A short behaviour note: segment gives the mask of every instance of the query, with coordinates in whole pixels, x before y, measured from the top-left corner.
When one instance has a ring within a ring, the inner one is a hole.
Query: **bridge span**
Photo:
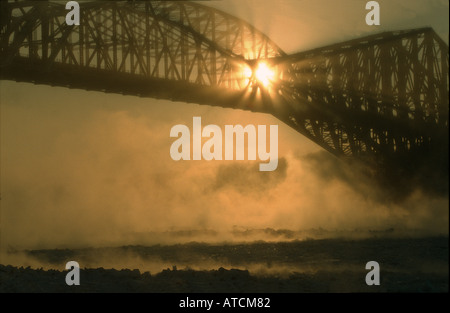
[[[436,173],[448,173],[448,89],[448,45],[430,28],[386,32],[294,54],[288,55],[269,38],[248,23],[221,11],[194,2],[178,1],[94,1],[81,3],[80,26],[69,26],[64,22],[67,11],[63,2],[41,1],[1,1],[0,58],[0,79],[164,99],[255,111],[271,114],[336,156],[351,160],[359,160],[379,172],[408,176],[420,171],[425,179],[434,179]],[[267,72],[265,78],[259,75],[262,66]]]

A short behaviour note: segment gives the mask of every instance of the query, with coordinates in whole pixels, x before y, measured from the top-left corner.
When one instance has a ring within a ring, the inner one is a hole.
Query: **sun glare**
[[[257,67],[252,70],[252,68],[247,66],[243,68],[243,74],[246,79],[251,82],[255,82],[256,81],[261,85],[266,88],[268,87],[270,83],[274,81],[275,75],[275,73],[266,63],[262,62],[257,65]]]
[[[247,66],[246,66],[243,71],[244,77],[248,79],[251,79],[252,75],[253,74],[251,68]]]
[[[258,67],[255,72],[255,76],[258,81],[265,87],[267,87],[269,85],[270,81],[272,81],[275,75],[274,71],[273,71],[264,63],[260,63],[258,66]]]

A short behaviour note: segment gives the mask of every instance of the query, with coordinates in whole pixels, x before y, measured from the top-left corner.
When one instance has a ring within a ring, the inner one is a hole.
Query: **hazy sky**
[[[366,228],[381,229],[392,227],[416,228],[448,233],[448,198],[429,197],[418,190],[402,203],[382,203],[371,197],[373,186],[315,145],[271,116],[243,111],[190,104],[107,94],[5,81],[0,82],[1,122],[1,247],[50,247],[72,245],[93,245],[105,243],[126,243],[127,235],[138,232],[161,231],[185,229],[212,229],[229,230],[234,226],[262,228],[267,227],[297,229],[313,228],[342,229]],[[380,31],[432,26],[448,42],[448,1],[380,1],[382,11],[381,26],[370,28],[364,24],[365,1],[352,0],[342,1],[308,0],[300,1],[230,1],[203,2],[243,18],[263,31],[286,52],[296,52]],[[279,124],[279,166],[276,172],[259,173],[258,162],[202,161],[176,162],[170,158],[169,149],[173,141],[169,136],[171,127],[177,124],[192,125],[192,116],[201,116],[204,124],[254,124]]]
[[[302,51],[379,32],[427,27],[433,27],[440,37],[448,43],[449,33],[449,0],[379,0],[380,8],[381,26],[368,26],[365,22],[365,17],[368,11],[364,5],[369,1],[361,0],[228,0],[214,1],[200,2],[217,8],[247,21],[266,34],[286,52],[290,53]]]

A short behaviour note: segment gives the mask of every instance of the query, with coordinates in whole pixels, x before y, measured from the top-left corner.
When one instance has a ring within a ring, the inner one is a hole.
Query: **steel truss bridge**
[[[103,1],[81,2],[80,26],[68,26],[65,21],[67,11],[64,2],[34,1],[1,1],[0,74],[1,79],[172,100],[249,110],[271,114],[338,157],[362,161],[378,172],[407,174],[425,166],[425,177],[432,178],[431,165],[438,171],[448,172],[448,116],[449,112],[448,45],[430,28],[387,32],[295,54],[288,55],[266,36],[244,21],[218,10],[196,3],[181,1]],[[275,72],[276,78],[266,87],[252,75],[262,60]]]

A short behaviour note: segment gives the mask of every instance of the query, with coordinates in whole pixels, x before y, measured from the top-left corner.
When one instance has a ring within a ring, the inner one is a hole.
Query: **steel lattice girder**
[[[34,60],[41,60],[49,64],[53,62],[81,67],[88,67],[120,73],[129,73],[147,77],[185,81],[207,86],[217,86],[239,90],[245,87],[242,68],[244,59],[276,57],[285,54],[264,35],[248,24],[217,10],[193,3],[161,1],[117,1],[95,2],[82,4],[80,26],[74,27],[65,25],[66,11],[64,5],[51,2],[34,2],[24,1],[9,3],[10,16],[9,23],[2,28],[2,38],[3,67],[18,55]]]
[[[335,155],[370,159],[379,164],[389,160],[400,162],[414,153],[429,150],[430,146],[444,143],[448,129],[448,46],[430,29],[383,33],[288,56],[268,38],[247,23],[223,12],[196,3],[172,1],[102,1],[82,3],[81,26],[67,26],[64,19],[67,12],[63,3],[43,1],[2,1],[0,38],[1,78],[153,97],[231,107],[271,113]],[[254,66],[259,59],[277,68],[279,81],[274,83],[269,90],[249,85],[242,67]]]
[[[432,142],[441,139],[448,131],[448,47],[430,28],[407,31],[384,33],[280,58],[271,62],[285,65],[285,69],[282,82],[279,86],[280,92],[289,106],[283,118],[295,128],[336,155],[357,156],[366,157],[376,155],[402,154],[428,149]]]

